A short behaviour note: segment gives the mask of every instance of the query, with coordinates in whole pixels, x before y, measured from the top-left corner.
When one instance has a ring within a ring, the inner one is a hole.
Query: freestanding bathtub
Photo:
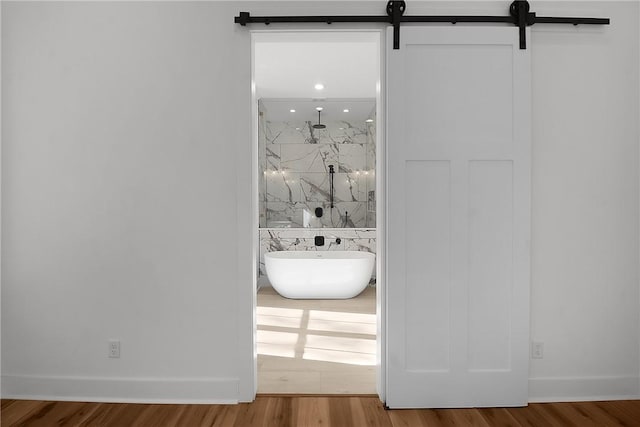
[[[268,278],[275,290],[284,297],[294,299],[346,299],[354,297],[361,293],[366,287],[370,280],[375,262],[375,255],[369,252],[351,251],[276,251],[265,253],[265,266]]]

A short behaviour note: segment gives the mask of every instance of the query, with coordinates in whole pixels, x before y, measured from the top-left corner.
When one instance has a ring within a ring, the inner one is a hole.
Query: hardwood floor
[[[640,400],[622,401],[533,404],[525,408],[442,409],[434,410],[385,410],[376,396],[311,396],[259,395],[254,403],[233,405],[168,405],[62,402],[15,400],[1,400],[1,423],[3,427],[22,426],[112,426],[117,427],[136,426],[179,426],[272,427],[339,426],[374,427],[378,426],[405,427],[524,427],[563,426],[592,427],[617,426],[640,427]]]

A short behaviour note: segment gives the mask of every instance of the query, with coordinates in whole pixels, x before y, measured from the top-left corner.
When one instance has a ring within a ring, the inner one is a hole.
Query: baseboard
[[[238,380],[234,378],[120,378],[49,376],[3,375],[1,381],[1,398],[6,399],[100,402],[145,403],[201,404],[238,404]],[[529,403],[550,402],[612,400],[640,399],[640,377],[567,377],[563,378],[529,378]]]
[[[238,403],[239,381],[234,378],[117,378],[95,377],[39,376],[13,375],[3,375],[1,395],[3,399],[17,399],[94,402],[149,403],[196,404],[229,404]]]
[[[640,399],[640,377],[563,377],[561,378],[529,378],[529,403],[551,402],[588,401]]]

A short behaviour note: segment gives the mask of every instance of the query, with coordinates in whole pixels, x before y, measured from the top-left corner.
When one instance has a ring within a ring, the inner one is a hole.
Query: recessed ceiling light
[[[368,119],[364,121],[367,123],[372,123],[373,121],[373,119]]]
[[[290,109],[290,113],[294,113],[297,111],[294,109]]]
[[[344,109],[343,112],[345,113],[347,113],[351,110],[347,109]]]
[[[316,90],[322,90],[324,89],[324,85],[321,83],[316,83],[318,84],[314,84],[316,85],[314,86]]]
[[[316,107],[317,112],[318,111],[322,111],[323,109],[323,107]]]

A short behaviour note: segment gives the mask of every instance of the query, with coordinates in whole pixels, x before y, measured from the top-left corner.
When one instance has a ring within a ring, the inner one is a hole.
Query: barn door
[[[392,29],[387,35],[387,210],[388,261],[387,320],[387,406],[392,407],[430,407],[519,406],[528,402],[530,185],[530,51],[518,49],[518,32],[508,27],[402,27],[399,50],[392,50]]]

